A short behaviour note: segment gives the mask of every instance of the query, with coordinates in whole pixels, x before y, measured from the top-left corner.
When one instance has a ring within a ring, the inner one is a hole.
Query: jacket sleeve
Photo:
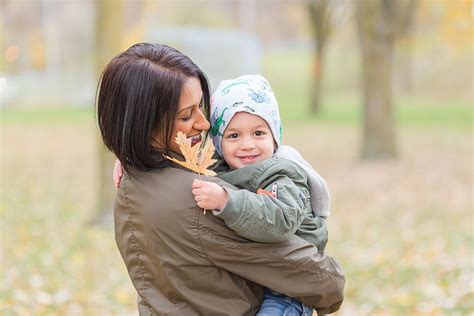
[[[304,219],[297,232],[296,235],[313,244],[317,247],[320,252],[324,252],[328,239],[328,232],[326,223],[326,219],[322,217],[314,216],[307,214]]]
[[[226,233],[223,229],[214,224],[217,229],[213,229],[212,222],[208,217],[202,215],[199,231],[199,238],[202,246],[209,260],[216,266],[256,283],[300,300],[305,304],[315,309],[320,313],[331,313],[338,310],[343,300],[343,293],[345,278],[337,262],[332,258],[323,253],[319,253],[316,247],[295,235],[290,237],[287,241],[280,243],[261,243],[253,242],[235,235]]]
[[[227,226],[233,230],[239,235],[248,239],[259,242],[279,242],[287,240],[297,231],[310,209],[309,196],[306,189],[295,184],[291,179],[286,176],[281,176],[272,184],[277,186],[277,197],[266,195],[257,194],[243,189],[239,190],[226,190],[228,195],[228,201],[224,209],[219,212],[213,212],[215,216],[219,217],[225,222]]]
[[[326,182],[300,154],[295,148],[287,145],[278,146],[275,156],[293,161],[304,170],[308,178],[308,185],[311,198],[311,204],[313,213],[317,216],[320,216],[326,218],[330,216],[330,194]]]

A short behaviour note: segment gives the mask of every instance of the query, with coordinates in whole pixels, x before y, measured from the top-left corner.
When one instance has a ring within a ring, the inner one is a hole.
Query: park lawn
[[[332,195],[332,214],[328,222],[330,234],[328,252],[339,260],[346,274],[346,298],[339,315],[466,315],[474,309],[471,287],[472,277],[472,133],[465,117],[473,117],[464,105],[450,106],[431,116],[408,115],[409,119],[399,116],[398,141],[399,159],[361,164],[358,159],[361,132],[357,126],[355,106],[341,106],[333,114],[317,119],[286,116],[287,110],[282,111],[285,122],[284,141],[299,149],[328,182]],[[0,292],[2,315],[136,315],[136,295],[115,245],[112,225],[89,225],[94,215],[97,187],[97,134],[93,111],[89,109],[2,110],[2,150],[1,170],[2,180],[1,229],[2,233],[1,254],[2,262]],[[420,114],[429,107],[424,104],[416,104],[408,110],[416,109]]]

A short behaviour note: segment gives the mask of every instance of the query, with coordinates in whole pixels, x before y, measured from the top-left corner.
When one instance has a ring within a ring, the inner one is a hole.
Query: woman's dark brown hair
[[[97,95],[97,113],[99,126],[104,143],[116,156],[121,162],[126,171],[130,171],[130,168],[144,171],[165,166],[166,164],[161,154],[157,154],[156,150],[151,144],[153,136],[158,133],[163,136],[164,151],[168,151],[171,135],[177,112],[181,90],[184,82],[190,77],[194,77],[200,80],[203,93],[202,103],[203,111],[208,117],[210,100],[209,84],[205,75],[191,59],[174,48],[165,45],[145,43],[140,43],[133,46],[111,60],[102,74]]]

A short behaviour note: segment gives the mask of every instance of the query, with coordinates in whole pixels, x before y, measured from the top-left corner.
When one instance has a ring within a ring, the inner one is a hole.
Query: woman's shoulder
[[[192,194],[192,182],[197,175],[187,171],[174,168],[163,168],[137,174],[131,177],[125,175],[116,198],[116,211],[133,213],[137,217],[145,221],[143,225],[162,227],[173,227],[177,229],[176,225],[180,226],[179,222],[185,223],[189,223],[193,222],[194,215],[199,213],[199,210]]]
[[[170,187],[186,185],[192,182],[194,178],[197,178],[197,174],[192,173],[192,172],[177,168],[167,167],[168,168],[153,169],[155,170],[137,172],[127,178],[128,185],[133,186],[140,186],[138,187],[153,185],[158,185],[157,187],[165,189]]]
[[[209,181],[217,181],[216,177],[206,177],[184,169],[169,167],[167,168],[157,169],[145,172],[141,172],[131,176],[125,176],[120,186],[120,190],[131,199],[137,199],[137,203],[141,204],[146,202],[149,203],[165,203],[171,207],[173,203],[176,205],[188,207],[196,206],[192,192],[192,184],[195,179],[199,179]]]

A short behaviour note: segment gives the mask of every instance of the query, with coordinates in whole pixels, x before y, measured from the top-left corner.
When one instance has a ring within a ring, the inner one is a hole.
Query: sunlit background
[[[112,160],[100,142],[94,115],[94,100],[99,74],[111,58],[138,41],[168,43],[191,57],[208,76],[214,89],[220,80],[251,73],[262,73],[270,82],[279,102],[284,126],[283,142],[297,148],[329,184],[332,196],[332,214],[328,221],[330,239],[327,251],[340,262],[347,276],[345,301],[337,315],[472,315],[474,310],[473,237],[473,84],[474,2],[469,0],[312,0],[202,0],[156,1],[4,0],[0,2],[1,204],[1,244],[0,315],[137,315],[136,294],[115,244],[111,214],[113,197]]]

